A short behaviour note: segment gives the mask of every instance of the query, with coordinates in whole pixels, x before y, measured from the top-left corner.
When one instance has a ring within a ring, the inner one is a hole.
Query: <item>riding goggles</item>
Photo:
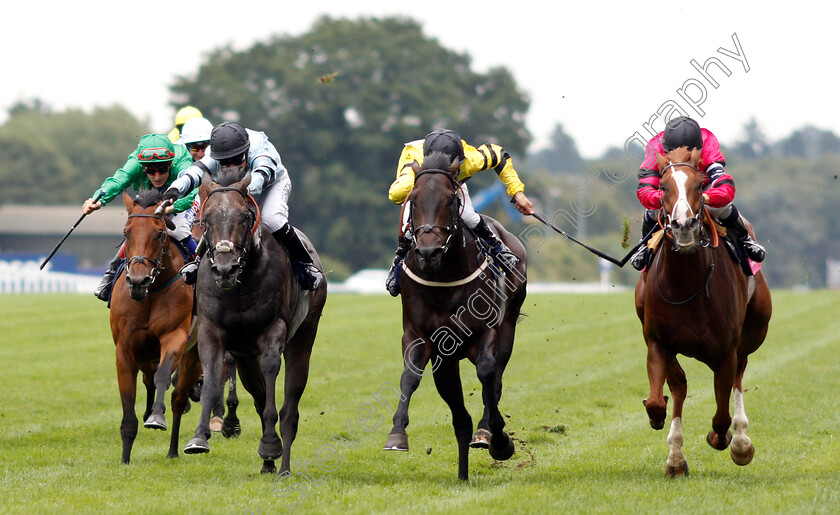
[[[156,147],[154,148],[147,148],[138,153],[137,158],[141,161],[152,161],[171,160],[175,158],[175,153],[170,149],[163,147]]]

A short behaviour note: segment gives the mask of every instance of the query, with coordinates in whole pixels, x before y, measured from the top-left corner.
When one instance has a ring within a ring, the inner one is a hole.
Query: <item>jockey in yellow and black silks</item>
[[[422,164],[424,157],[435,151],[444,153],[453,158],[458,158],[461,164],[456,179],[463,183],[458,194],[462,204],[463,210],[461,217],[465,224],[487,243],[494,257],[506,267],[515,267],[519,259],[495,236],[486,223],[474,210],[465,181],[473,175],[481,171],[490,169],[494,170],[505,185],[517,209],[522,213],[528,215],[534,213],[532,202],[524,195],[524,185],[520,180],[509,155],[501,146],[493,144],[483,144],[477,147],[467,144],[454,130],[444,129],[437,129],[426,136],[424,140],[417,140],[405,144],[399,159],[396,179],[389,188],[389,199],[396,204],[404,204],[414,185],[414,171],[412,167],[414,163]],[[386,288],[393,297],[400,293],[399,274],[401,263],[411,246],[411,238],[404,234],[408,223],[409,210],[405,209],[403,213],[402,229],[399,239],[399,245],[393,265],[386,280]]]

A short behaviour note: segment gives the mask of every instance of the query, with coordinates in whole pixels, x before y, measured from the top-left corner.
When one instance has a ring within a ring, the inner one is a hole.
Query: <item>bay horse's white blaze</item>
[[[745,434],[748,427],[748,420],[744,410],[743,394],[740,389],[735,388],[733,392],[734,404],[734,411],[732,420],[733,436],[731,444],[730,452],[734,461],[740,465],[745,465],[751,460],[754,450],[750,438]],[[746,463],[741,463],[737,456],[745,457]]]
[[[686,461],[682,453],[682,447],[684,440],[681,428],[681,417],[677,417],[672,419],[669,433],[667,439],[669,446],[669,453],[667,461],[667,464],[670,470],[676,470],[684,468]]]

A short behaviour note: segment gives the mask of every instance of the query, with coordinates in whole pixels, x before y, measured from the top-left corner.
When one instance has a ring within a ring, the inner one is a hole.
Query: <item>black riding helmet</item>
[[[228,159],[247,152],[250,146],[250,142],[248,134],[244,127],[235,122],[223,122],[214,127],[211,132],[210,139],[210,155],[213,159],[218,160]]]
[[[462,140],[458,133],[452,130],[441,128],[431,132],[425,138],[423,146],[423,151],[424,157],[435,151],[444,153],[452,157],[457,157],[462,164],[465,158]]]
[[[668,153],[676,148],[684,147],[702,149],[703,145],[702,133],[699,124],[694,120],[685,116],[680,116],[669,121],[666,125],[663,136],[662,147]]]

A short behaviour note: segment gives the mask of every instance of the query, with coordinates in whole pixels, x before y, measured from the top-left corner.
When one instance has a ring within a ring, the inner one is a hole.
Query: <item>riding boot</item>
[[[411,248],[412,240],[408,237],[404,235],[400,235],[398,241],[398,248],[395,254],[394,261],[390,269],[385,283],[387,291],[394,297],[398,296],[401,291],[402,262],[404,261],[405,257]]]
[[[292,261],[297,271],[302,287],[307,290],[312,291],[316,290],[323,280],[323,276],[321,272],[315,265],[311,256],[298,236],[294,228],[287,222],[282,228],[272,233],[276,240],[286,248]]]
[[[754,241],[749,234],[748,230],[736,207],[732,204],[732,209],[730,215],[725,219],[720,220],[721,224],[729,230],[733,231],[735,238],[747,257],[753,261],[759,263],[765,259],[766,253],[764,247]]]
[[[180,269],[180,273],[182,276],[185,283],[189,285],[195,284],[197,280],[197,276],[200,260],[206,251],[206,241],[204,237],[202,237],[197,245],[195,249],[195,256],[193,260],[187,263]]]
[[[636,270],[641,271],[646,267],[650,258],[651,252],[646,243],[641,245],[638,251],[631,257],[631,264]],[[642,239],[639,241],[644,241],[644,239],[657,223],[652,214],[656,211],[648,210],[643,218],[642,231]]]
[[[479,222],[473,230],[490,248],[491,256],[501,265],[509,270],[513,270],[519,262],[519,258],[492,232],[484,219],[481,217]]]
[[[109,301],[111,294],[113,280],[118,266],[121,260],[119,252],[110,263],[108,269],[105,273],[100,283],[94,291],[94,295],[99,299],[105,302]]]

